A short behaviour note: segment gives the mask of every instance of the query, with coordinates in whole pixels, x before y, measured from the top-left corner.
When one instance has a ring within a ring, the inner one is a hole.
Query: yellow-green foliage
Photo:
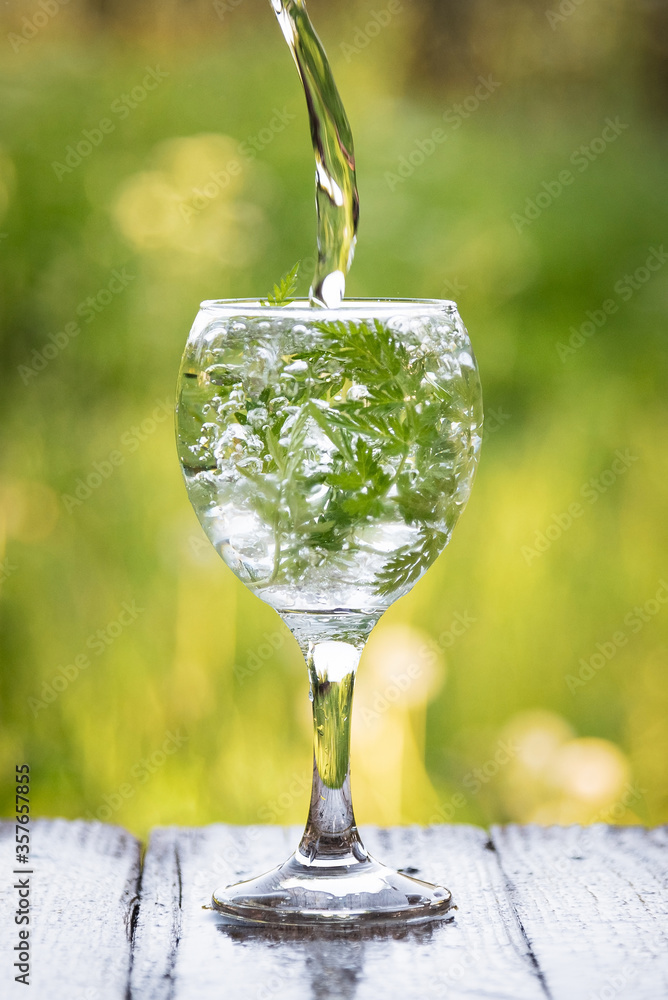
[[[67,8],[52,33],[5,57],[0,160],[0,255],[3,342],[0,540],[1,774],[25,760],[31,765],[34,813],[105,818],[143,834],[154,824],[304,820],[311,760],[306,671],[296,644],[271,610],[247,594],[211,550],[187,502],[176,458],[171,410],[180,356],[200,299],[263,294],[294,260],[313,258],[312,164],[302,95],[268,10],[268,30],[152,49],[66,38]],[[544,77],[542,86],[508,78],[459,128],[449,130],[442,113],[471,89],[426,98],[402,87],[400,23],[363,56],[333,60],[356,136],[362,213],[359,248],[348,291],[355,295],[456,297],[478,353],[488,424],[478,479],[450,547],[412,594],[386,614],[362,659],[353,725],[353,786],[359,821],[667,822],[668,586],[666,320],[668,264],[627,283],[668,234],[663,133],[615,75]],[[519,227],[513,221],[615,114],[630,127],[567,186],[538,217]],[[157,63],[168,75],[125,120],[109,109]],[[448,136],[409,178],[390,182],[400,160],[441,126]],[[116,126],[68,173],[53,168],[105,116]],[[241,145],[270,123],[277,107],[297,116],[252,158]],[[304,293],[311,277],[306,263],[299,278]]]

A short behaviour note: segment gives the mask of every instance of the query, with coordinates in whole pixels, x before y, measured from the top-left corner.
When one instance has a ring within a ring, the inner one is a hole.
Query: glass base
[[[421,881],[382,865],[368,855],[359,861],[353,854],[343,859],[311,862],[298,851],[283,864],[263,875],[219,889],[212,895],[215,909],[244,922],[256,924],[309,925],[359,925],[380,924],[392,921],[407,923],[427,920],[445,915],[452,905],[452,895],[446,888]]]

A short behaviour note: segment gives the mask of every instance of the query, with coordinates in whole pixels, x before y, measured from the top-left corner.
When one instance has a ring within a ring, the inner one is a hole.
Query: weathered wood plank
[[[457,906],[453,920],[384,932],[361,932],[247,929],[227,925],[221,916],[206,908],[214,887],[264,871],[289,855],[302,831],[267,827],[240,828],[213,826],[194,830],[170,828],[154,831],[146,856],[142,882],[142,901],[136,928],[131,983],[132,1000],[207,1000],[211,998],[273,1000],[347,1000],[450,998],[454,1000],[542,1000],[546,997],[510,903],[496,855],[482,830],[464,826],[364,831],[365,842],[374,855],[399,868],[417,868],[420,877],[440,881],[452,890]]]
[[[612,827],[597,825],[589,827],[519,827],[493,828],[492,836],[522,928],[553,1000],[607,1000],[627,998],[651,1000],[668,997],[668,828]]]
[[[30,996],[46,1000],[122,1000],[126,997],[131,954],[130,935],[132,915],[136,904],[140,862],[140,844],[123,829],[94,822],[41,819],[31,822],[30,889],[30,989],[15,981],[13,946],[18,943],[18,927],[13,920],[19,895],[13,884],[27,875],[12,875],[19,866],[15,862],[15,824],[7,821],[0,822],[0,943],[0,990],[3,998]]]
[[[668,828],[502,828],[493,830],[493,845],[474,827],[446,827],[364,831],[368,847],[383,860],[450,886],[458,906],[452,921],[400,930],[351,933],[279,929],[271,931],[234,927],[206,908],[214,886],[265,870],[289,854],[301,831],[267,827],[237,828],[218,826],[194,830],[155,830],[146,858],[132,969],[133,1000],[176,1000],[225,996],[274,1000],[403,998],[451,998],[455,1000],[614,1000],[657,1000],[668,995]],[[130,927],[136,900],[140,845],[125,831],[95,823],[42,820],[32,824],[31,979],[34,996],[57,1000],[115,1000],[126,997],[130,962]],[[0,881],[0,979],[3,997],[24,996],[12,970],[17,894],[11,877]],[[14,871],[14,824],[0,824],[0,861],[7,876]]]

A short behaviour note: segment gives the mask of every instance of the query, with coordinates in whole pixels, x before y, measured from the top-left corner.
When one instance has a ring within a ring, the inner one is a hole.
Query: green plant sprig
[[[282,575],[299,576],[305,549],[330,556],[363,548],[354,538],[360,527],[394,506],[406,524],[420,528],[418,543],[400,548],[377,577],[376,591],[382,597],[417,580],[445,546],[450,533],[442,530],[444,522],[455,520],[451,498],[455,488],[454,464],[457,452],[438,425],[462,403],[443,390],[426,401],[424,381],[438,360],[429,354],[413,356],[386,325],[377,320],[372,323],[339,320],[312,324],[325,336],[316,348],[291,354],[291,361],[306,361],[307,369],[295,377],[296,387],[290,404],[303,408],[285,443],[281,445],[284,414],[263,432],[269,466],[263,471],[277,473],[282,486],[280,499],[272,488],[266,496],[266,476],[249,470],[246,474],[256,485],[255,501],[266,517],[271,507],[277,512],[273,519],[277,557],[269,584]],[[297,477],[308,417],[315,421],[335,447],[331,469]],[[313,489],[323,485],[328,489],[326,510],[316,517],[307,499]],[[275,301],[287,293],[296,273],[295,268],[275,289]],[[364,388],[364,398],[347,398],[351,383]],[[321,408],[316,401],[332,402],[336,405]],[[349,385],[344,399],[339,398],[345,383]]]
[[[260,300],[261,306],[269,306],[278,307],[287,305],[294,301],[294,294],[297,287],[301,261],[298,261],[280,280],[278,284],[274,284],[272,291],[265,300]]]

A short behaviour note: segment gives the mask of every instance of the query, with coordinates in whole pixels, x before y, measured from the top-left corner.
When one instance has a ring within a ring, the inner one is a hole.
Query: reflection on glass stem
[[[342,787],[348,770],[349,762],[350,730],[350,716],[354,682],[354,672],[347,673],[341,680],[329,679],[326,673],[316,668],[317,654],[322,652],[322,647],[315,646],[310,664],[311,684],[311,695],[313,699],[314,725],[314,747],[317,769],[324,784],[331,789],[338,789]],[[342,646],[346,653],[350,648],[343,644],[328,643],[327,646]],[[353,651],[359,659],[357,651]]]
[[[359,861],[367,857],[357,833],[352,805],[350,786],[350,728],[355,675],[362,649],[346,642],[328,641],[310,644],[307,659],[310,681],[310,696],[313,708],[314,742],[313,781],[309,816],[299,852],[312,861],[315,857],[335,859],[352,852]]]

